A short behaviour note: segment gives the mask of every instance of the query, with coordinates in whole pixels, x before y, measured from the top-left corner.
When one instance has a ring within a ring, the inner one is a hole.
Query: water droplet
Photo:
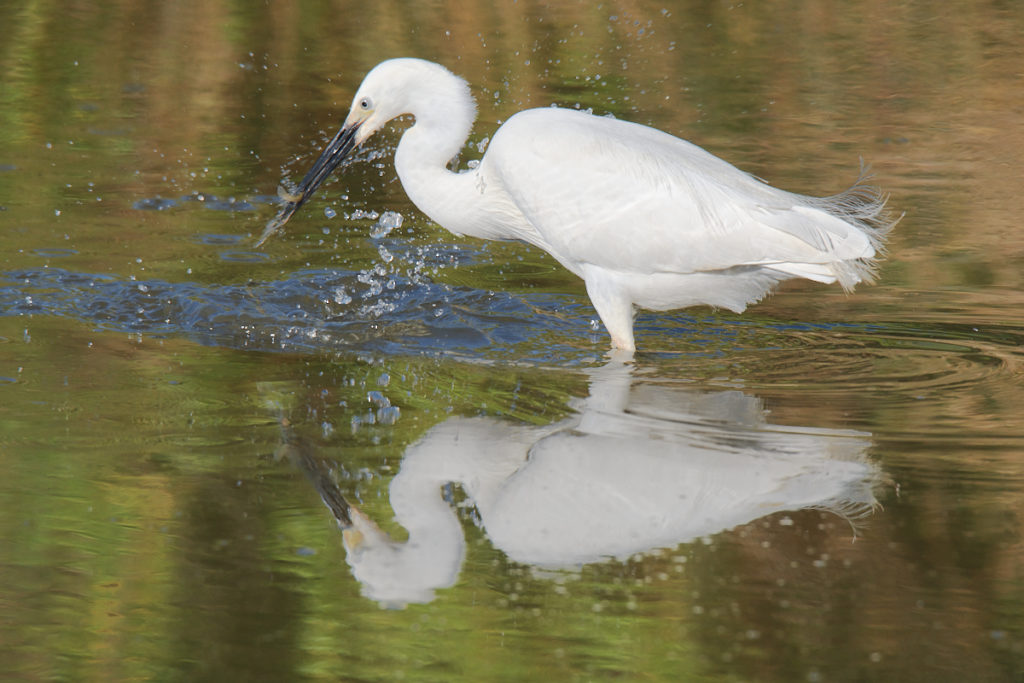
[[[403,220],[403,216],[397,212],[389,211],[385,211],[380,217],[377,222],[370,230],[370,238],[377,239],[387,236],[393,229],[401,227]]]
[[[377,219],[379,215],[376,211],[365,211],[361,209],[355,209],[350,217],[352,220],[356,220],[365,218],[373,220]]]
[[[389,406],[379,409],[377,415],[377,423],[384,425],[392,425],[396,423],[400,416],[400,408],[396,406]]]
[[[333,293],[333,299],[335,303],[342,305],[350,303],[352,301],[352,297],[347,294],[344,287],[336,287]]]

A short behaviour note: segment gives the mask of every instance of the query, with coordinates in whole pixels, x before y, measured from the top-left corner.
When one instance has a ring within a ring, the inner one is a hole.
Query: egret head
[[[468,133],[475,116],[475,105],[466,82],[439,65],[415,58],[401,58],[381,62],[368,73],[353,98],[350,111],[342,127],[326,147],[294,191],[279,188],[279,193],[284,203],[275,218],[269,222],[257,244],[261,245],[275,232],[309,199],[328,176],[360,145],[389,121],[404,114],[412,114],[418,122],[429,121]],[[465,136],[458,141],[460,147]]]
[[[356,129],[355,144],[359,145],[393,119],[404,114],[413,114],[418,119],[444,107],[434,101],[447,89],[442,86],[453,80],[464,83],[442,66],[419,59],[402,58],[384,61],[372,69],[365,77],[354,96],[344,127]]]

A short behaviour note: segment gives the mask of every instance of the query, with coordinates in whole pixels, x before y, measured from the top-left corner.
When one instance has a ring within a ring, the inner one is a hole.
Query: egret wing
[[[727,269],[735,266],[780,264],[798,272],[801,264],[829,264],[842,259],[868,259],[875,255],[871,237],[815,203],[826,202],[778,190],[743,172],[693,144],[649,127],[568,110],[537,109],[521,112],[504,124],[493,140],[487,156],[487,173],[498,181],[541,238],[544,246],[561,260],[631,273],[689,273]],[[792,274],[814,276],[814,267]],[[826,279],[824,268],[815,279]]]

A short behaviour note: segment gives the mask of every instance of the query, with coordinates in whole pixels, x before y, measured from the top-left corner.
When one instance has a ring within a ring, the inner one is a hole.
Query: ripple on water
[[[543,294],[522,295],[439,284],[420,276],[405,277],[381,267],[362,272],[317,270],[301,271],[283,280],[217,286],[157,281],[131,281],[46,267],[0,275],[0,310],[8,315],[39,314],[73,317],[107,328],[141,334],[190,336],[204,343],[237,348],[299,352],[368,351],[389,354],[454,353],[491,359],[510,358],[540,362],[588,362],[607,347],[605,332],[589,330],[594,311],[578,297]],[[682,363],[688,376],[724,376],[743,381],[749,388],[797,386],[805,393],[847,391],[852,387],[892,396],[891,400],[916,400],[1019,372],[1024,330],[1010,327],[943,324],[789,324],[726,316],[690,317],[684,314],[644,314],[637,328],[643,354],[662,357],[661,364]],[[229,250],[221,258],[243,261],[268,258],[262,253]],[[232,244],[237,236],[204,235],[198,239],[211,244]]]
[[[218,246],[238,244],[243,238],[241,235],[227,234],[208,233],[195,236],[195,241],[200,244]]]
[[[210,194],[199,192],[195,192],[176,199],[159,197],[145,198],[135,201],[132,206],[137,210],[146,210],[161,211],[173,208],[183,204],[196,203],[209,210],[234,212],[241,211],[255,211],[257,204],[267,203],[263,195],[249,200],[238,199],[234,197],[220,198]]]
[[[235,197],[224,198],[220,198],[214,195],[202,192],[193,192],[180,198],[180,202],[187,203],[194,202],[200,204],[206,208],[211,210],[222,211],[254,211],[256,206],[248,201],[236,199]]]
[[[877,389],[916,398],[929,393],[956,390],[982,381],[1013,373],[1020,362],[1012,356],[1012,346],[1007,346],[1005,340],[1008,329],[972,331],[965,327],[939,326],[912,328],[901,325],[874,325],[862,332],[845,335],[830,343],[824,339],[820,363],[828,362],[832,368],[831,372],[842,376],[844,384],[868,384]],[[1024,332],[1017,330],[1017,345],[1024,343]]]
[[[201,430],[197,432],[164,433],[154,439],[159,442],[176,448],[197,449],[222,448],[243,444],[246,440],[240,436],[231,436],[227,430]]]
[[[137,210],[163,211],[177,206],[178,202],[173,199],[169,199],[158,197],[153,198],[144,198],[133,203],[133,208]]]
[[[977,326],[947,324],[857,323],[783,324],[747,318],[691,318],[679,313],[659,316],[642,315],[638,327],[642,353],[659,356],[662,364],[683,366],[680,371],[695,376],[719,376],[742,380],[749,389],[798,387],[803,395],[863,393],[886,397],[885,401],[912,401],[941,396],[986,383],[1005,387],[1007,377],[1021,372],[1024,344],[1024,329],[993,325]]]
[[[222,251],[217,255],[221,261],[239,263],[252,263],[268,261],[272,259],[267,253],[253,250],[235,249]],[[229,234],[215,234],[211,233],[198,235],[195,240],[197,243],[210,246],[232,246],[237,245],[244,241],[245,236]]]
[[[46,258],[64,258],[75,255],[79,253],[76,249],[66,248],[40,248],[33,250],[33,253],[38,256]]]
[[[265,262],[271,260],[271,256],[263,252],[230,250],[219,253],[221,261],[240,263],[248,263]]]
[[[388,273],[340,271],[302,271],[282,281],[215,286],[157,281],[133,281],[48,268],[7,273],[0,277],[0,310],[9,315],[39,314],[71,317],[91,322],[102,328],[152,335],[183,335],[209,344],[258,350],[309,351],[370,351],[408,354],[458,352],[494,356],[489,350],[533,343],[540,332],[586,326],[584,311],[576,307],[578,320],[565,314],[573,303],[558,297],[536,297],[528,301],[513,295],[444,285]]]
[[[860,387],[888,395],[890,400],[917,400],[962,390],[990,380],[1001,380],[1014,372],[1019,362],[1002,342],[981,331],[969,339],[957,331],[937,327],[914,329],[897,326],[873,326],[860,332],[846,333],[838,337],[816,336],[804,342],[811,342],[794,358],[789,366],[772,375],[773,379],[784,380],[787,374],[809,376],[821,373],[847,389]],[[994,331],[997,338],[1003,336],[1003,331]]]
[[[255,207],[252,203],[242,200],[238,200],[233,197],[224,200],[218,199],[212,199],[206,202],[206,208],[218,211],[254,211]]]

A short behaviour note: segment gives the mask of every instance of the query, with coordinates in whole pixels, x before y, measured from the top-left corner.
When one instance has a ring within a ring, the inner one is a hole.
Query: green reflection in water
[[[639,359],[639,373],[660,381],[735,387],[756,393],[777,423],[870,431],[876,440],[871,455],[894,482],[878,494],[884,507],[852,544],[842,522],[814,510],[771,517],[690,545],[549,577],[514,563],[491,545],[470,509],[457,509],[469,550],[459,583],[434,603],[385,612],[359,595],[337,532],[302,475],[272,461],[279,430],[260,387],[275,386],[291,419],[345,468],[339,479],[376,521],[400,538],[385,492],[407,446],[452,414],[502,416],[534,426],[557,422],[588,389],[576,371],[516,367],[514,361],[571,335],[579,366],[595,363],[604,346],[576,327],[463,361],[257,352],[96,329],[70,309],[60,318],[0,317],[0,672],[20,679],[436,679],[1015,680],[1022,676],[1021,507],[1021,252],[1019,216],[1021,13],[1015,5],[905,2],[870,7],[824,3],[561,3],[552,9],[489,3],[185,3],[41,3],[0,5],[0,225],[3,272],[50,268],[150,281],[212,285],[275,281],[314,267],[368,270],[382,261],[366,220],[344,218],[356,209],[401,211],[411,246],[456,245],[473,257],[428,276],[453,286],[582,297],[582,288],[548,258],[518,245],[463,244],[416,215],[397,183],[387,154],[352,166],[295,223],[291,234],[254,263],[228,258],[240,245],[211,243],[210,236],[258,234],[273,209],[264,203],[285,173],[294,177],[337,124],[361,75],[384,56],[413,55],[442,61],[470,80],[481,103],[474,145],[523,106],[578,105],[679,133],[782,187],[824,195],[848,184],[862,155],[908,215],[895,234],[880,285],[848,299],[815,286],[792,286],[742,319],[708,313],[640,318],[652,353]],[[368,392],[380,391],[402,412],[393,426],[351,421],[374,410]],[[233,210],[194,200],[199,195],[249,202],[253,209]],[[165,211],[133,208],[143,200],[174,200]]]
[[[338,453],[351,477],[371,477],[359,488],[369,510],[386,517],[387,501],[380,488],[408,443],[450,412],[472,414],[482,412],[543,423],[560,418],[580,382],[568,376],[563,387],[529,380],[536,370],[462,366],[430,360],[385,362],[235,353],[166,339],[141,339],[71,327],[59,321],[5,319],[3,336],[18,346],[22,365],[7,390],[2,449],[7,477],[1,493],[6,584],[10,587],[4,642],[11,673],[76,676],[115,672],[114,678],[144,676],[166,667],[191,676],[229,671],[281,679],[300,669],[305,619],[327,604],[336,615],[353,612],[345,601],[363,602],[344,577],[336,538],[312,505],[308,490],[272,464],[276,409],[288,412]],[[368,424],[370,391],[387,396],[402,413],[394,424]],[[293,405],[267,406],[267,383]]]

